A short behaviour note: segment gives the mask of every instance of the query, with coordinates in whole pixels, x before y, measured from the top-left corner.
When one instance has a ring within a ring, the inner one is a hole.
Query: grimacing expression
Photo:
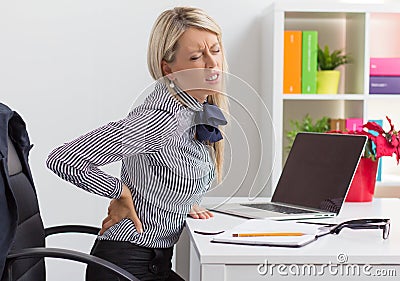
[[[170,63],[163,62],[163,70],[170,80],[173,80],[179,87],[195,97],[199,97],[204,96],[205,92],[210,95],[216,91],[221,91],[222,74],[221,73],[223,60],[223,56],[218,38],[216,34],[208,31],[190,27],[182,34],[177,43],[177,47],[174,61]]]

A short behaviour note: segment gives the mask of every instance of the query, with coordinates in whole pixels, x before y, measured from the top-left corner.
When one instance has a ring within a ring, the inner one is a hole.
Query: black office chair
[[[122,280],[139,280],[130,273],[111,263],[100,258],[83,253],[66,249],[50,248],[45,248],[45,237],[54,234],[70,232],[85,233],[97,235],[99,231],[99,228],[85,226],[69,225],[49,228],[45,229],[41,217],[35,189],[32,181],[26,170],[22,165],[19,156],[13,142],[9,136],[8,141],[8,167],[9,183],[17,205],[18,220],[18,224],[14,241],[6,258],[6,262],[3,275],[0,281],[44,281],[46,278],[44,257],[66,259],[93,265],[97,265],[107,270],[111,271]]]

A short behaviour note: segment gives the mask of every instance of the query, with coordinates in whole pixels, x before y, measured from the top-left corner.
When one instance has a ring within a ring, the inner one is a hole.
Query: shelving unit
[[[333,118],[361,118],[365,121],[371,119],[385,119],[386,114],[394,121],[396,126],[400,127],[400,95],[369,95],[369,65],[370,57],[400,57],[400,40],[397,35],[400,25],[400,4],[392,2],[381,4],[360,4],[353,0],[336,0],[328,2],[315,0],[304,1],[288,0],[279,0],[272,4],[263,15],[262,57],[262,95],[272,119],[274,129],[266,133],[270,141],[265,143],[264,148],[271,161],[275,161],[271,179],[272,187],[276,186],[281,170],[286,158],[286,141],[285,132],[290,129],[290,120],[300,120],[308,113],[314,119],[326,116]],[[321,46],[329,45],[330,49],[342,49],[353,57],[353,63],[340,67],[341,77],[338,94],[334,95],[310,94],[283,94],[283,39],[285,30],[318,30],[318,41]],[[400,168],[393,157],[383,157],[382,182],[378,186],[400,186]]]

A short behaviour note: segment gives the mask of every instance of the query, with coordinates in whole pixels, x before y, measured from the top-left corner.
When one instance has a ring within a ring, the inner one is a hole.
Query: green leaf
[[[287,138],[289,145],[285,149],[290,150],[297,133],[302,132],[321,132],[321,133],[329,131],[330,127],[329,126],[329,118],[327,117],[321,117],[323,118],[316,120],[314,124],[313,121],[310,115],[306,114],[301,121],[297,120],[290,120],[289,122],[291,129],[290,131],[286,131],[286,140]]]
[[[326,44],[322,50],[318,44],[318,55],[317,60],[319,69],[322,70],[333,70],[337,68],[338,66],[346,64],[351,62],[350,56],[343,54],[343,50],[334,50],[331,54],[329,48]]]

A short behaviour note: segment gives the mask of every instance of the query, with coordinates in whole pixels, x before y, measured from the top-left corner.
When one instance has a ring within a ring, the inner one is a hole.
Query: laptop
[[[298,133],[293,144],[270,202],[254,202],[228,203],[218,206],[209,206],[210,210],[248,218],[267,218],[279,220],[296,219],[323,218],[334,217],[338,215],[343,204],[365,146],[367,136],[319,133]]]

